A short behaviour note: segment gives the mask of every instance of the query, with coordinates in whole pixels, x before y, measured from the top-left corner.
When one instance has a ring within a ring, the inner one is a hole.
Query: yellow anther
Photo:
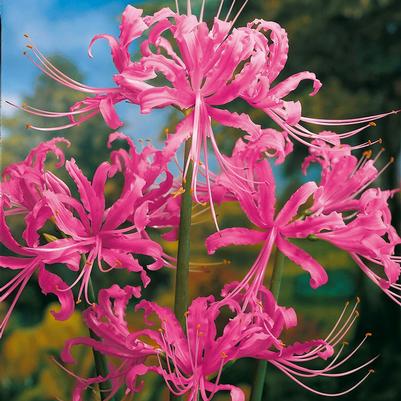
[[[370,374],[375,373],[375,370],[374,369],[370,369],[369,372]]]
[[[53,242],[59,239],[55,236],[47,233],[43,233],[43,236],[48,243]]]
[[[171,194],[173,197],[174,198],[183,194],[184,192],[185,194],[185,189],[182,187],[179,188],[179,189],[171,193]]]
[[[25,127],[27,129],[31,129],[32,127],[32,125],[30,124],[26,124]]]
[[[33,48],[32,45],[26,45],[27,48],[32,49]]]
[[[203,332],[199,332],[198,335],[199,336],[201,337],[205,334]]]
[[[225,351],[221,352],[221,356],[224,360],[225,359],[229,356],[224,352]]]
[[[376,123],[372,121],[373,122],[369,122],[369,125],[373,127],[376,127],[378,125]]]
[[[76,302],[77,305],[81,303],[83,301],[80,299],[79,298]]]
[[[169,134],[169,128],[165,128],[164,131],[165,135],[168,136]]]
[[[29,38],[29,36],[26,32],[23,36],[26,38]]]
[[[343,345],[346,346],[350,345],[349,344],[349,342],[347,341],[343,341]]]
[[[163,333],[163,329],[161,328],[160,328],[157,330],[161,333]]]
[[[356,318],[357,317],[361,316],[360,315],[359,311],[355,311]]]
[[[185,313],[184,311],[184,317],[188,317],[189,313],[187,310]]]
[[[365,335],[365,337],[369,337],[373,335],[371,332],[367,332]]]
[[[199,330],[201,326],[199,323],[196,325],[196,329]]]
[[[115,267],[121,267],[122,266],[122,262],[119,260],[117,258],[114,262]]]
[[[383,141],[382,138],[379,138],[378,143],[381,144],[382,144]]]
[[[394,163],[395,159],[394,157],[390,157],[389,163]]]
[[[227,259],[224,259],[223,262],[223,264],[227,265],[231,264],[231,261]]]
[[[364,152],[363,153],[363,157],[367,158],[367,159],[371,158],[372,154],[372,150],[368,150]]]
[[[360,302],[360,297],[357,297],[356,299],[356,303],[359,304]]]

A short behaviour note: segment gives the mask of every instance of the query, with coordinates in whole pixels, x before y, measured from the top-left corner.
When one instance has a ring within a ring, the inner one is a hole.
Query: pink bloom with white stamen
[[[310,148],[311,155],[306,158],[303,164],[304,171],[311,162],[317,162],[322,166],[321,181],[318,188],[313,195],[314,201],[310,209],[314,214],[327,214],[335,211],[343,213],[344,219],[348,223],[345,227],[329,232],[316,234],[317,238],[323,239],[348,252],[363,271],[374,282],[392,299],[397,303],[401,304],[400,286],[397,282],[401,273],[400,258],[395,255],[395,246],[401,243],[401,239],[392,225],[392,216],[389,208],[388,201],[397,191],[384,190],[369,187],[393,161],[392,158],[380,171],[374,166],[385,149],[380,150],[373,159],[371,150],[365,152],[360,160],[350,154],[349,147],[343,146],[338,142],[333,142],[331,147],[327,144],[318,149]],[[385,276],[379,274],[377,268],[382,269]]]
[[[36,246],[39,240],[37,232],[52,215],[51,211],[48,207],[44,199],[43,192],[48,189],[58,193],[69,195],[70,193],[68,188],[64,183],[50,171],[45,169],[45,162],[48,154],[51,153],[55,155],[57,159],[56,168],[60,168],[64,165],[65,159],[64,153],[57,145],[62,144],[70,145],[69,141],[63,138],[54,138],[51,140],[40,144],[30,151],[24,161],[11,164],[4,168],[0,185],[0,195],[3,201],[4,212],[5,216],[20,214],[24,215],[26,227],[22,235],[28,246]]]
[[[98,339],[83,337],[74,338],[66,341],[64,348],[61,354],[61,358],[64,363],[71,364],[75,362],[71,352],[72,348],[78,345],[84,345],[92,348],[106,356],[122,361],[118,366],[109,363],[109,369],[110,373],[105,377],[100,376],[88,379],[77,377],[77,382],[74,392],[74,401],[83,401],[83,391],[93,383],[99,383],[105,381],[111,382],[112,387],[107,395],[107,399],[112,398],[121,386],[127,385],[127,392],[138,392],[142,386],[136,382],[135,377],[141,374],[141,367],[148,356],[157,354],[154,347],[132,337],[126,319],[126,311],[130,297],[140,298],[140,288],[129,286],[121,288],[114,284],[111,288],[99,290],[98,304],[94,304],[83,313],[85,323]]]
[[[218,391],[230,391],[231,401],[245,401],[244,392],[238,387],[220,382],[223,370],[229,362],[250,357],[268,361],[303,387],[315,393],[330,396],[340,395],[350,392],[368,377],[371,371],[366,374],[352,387],[338,394],[322,393],[304,383],[304,379],[310,377],[340,377],[358,372],[373,362],[374,358],[353,369],[338,371],[342,366],[354,356],[369,335],[348,355],[343,357],[344,339],[357,317],[356,305],[347,313],[350,305],[346,306],[326,339],[295,343],[287,346],[280,339],[284,330],[296,326],[297,322],[295,313],[292,308],[288,309],[279,306],[270,292],[266,288],[261,289],[260,311],[243,310],[241,295],[225,304],[224,299],[216,302],[212,296],[198,298],[193,301],[186,314],[185,332],[171,310],[149,301],[143,300],[137,305],[136,310],[144,309],[146,325],[153,326],[147,319],[149,315],[155,314],[160,322],[160,329],[150,327],[130,333],[126,320],[126,310],[129,299],[137,293],[130,287],[122,289],[115,285],[111,288],[100,292],[99,305],[94,305],[85,312],[85,321],[100,339],[80,338],[68,340],[62,354],[63,362],[72,363],[71,348],[80,344],[93,347],[100,352],[117,360],[119,365],[110,365],[111,371],[107,378],[97,377],[98,381],[111,379],[112,389],[108,397],[112,397],[116,386],[125,384],[127,394],[141,390],[140,377],[152,371],[163,377],[171,393],[175,395],[186,395],[188,401],[210,401]],[[233,315],[226,324],[222,332],[218,335],[217,322],[223,315],[223,306],[229,306]],[[82,399],[82,390],[92,382],[78,378],[78,401]],[[323,368],[310,368],[307,363],[319,360],[328,361]],[[337,353],[334,348],[342,344]],[[155,354],[159,362],[155,362]]]
[[[58,276],[48,271],[45,267],[52,264],[63,263],[69,268],[73,268],[80,260],[79,248],[73,249],[69,246],[68,241],[63,239],[52,242],[44,246],[34,247],[23,246],[16,241],[12,235],[9,226],[7,225],[3,208],[2,206],[0,209],[0,243],[10,251],[19,256],[12,256],[0,255],[0,268],[10,269],[18,272],[13,278],[0,288],[0,302],[4,302],[14,293],[14,297],[0,325],[0,339],[3,334],[6,326],[14,308],[23,290],[34,273],[38,271],[38,282],[41,289],[44,294],[52,293],[57,296],[61,305],[61,309],[57,312],[52,312],[55,318],[59,320],[65,320],[69,318],[74,310],[74,301],[72,293],[68,288],[67,284]]]
[[[334,212],[327,215],[305,217],[300,210],[314,194],[318,187],[314,182],[308,182],[299,188],[275,216],[275,183],[271,168],[267,160],[260,160],[259,153],[239,140],[230,159],[231,164],[244,166],[244,175],[248,180],[247,186],[233,180],[228,181],[230,191],[234,194],[252,224],[257,226],[259,230],[244,228],[227,228],[213,234],[207,238],[206,245],[209,253],[214,253],[218,248],[230,245],[246,245],[264,243],[263,247],[256,261],[244,280],[243,284],[253,281],[252,287],[256,292],[263,281],[264,273],[274,245],[285,255],[312,275],[310,282],[312,287],[316,288],[327,282],[327,275],[324,268],[306,252],[288,241],[289,238],[306,238],[323,230],[332,230],[344,226],[341,215]]]
[[[201,203],[199,189],[203,184],[200,177],[204,176],[212,213],[217,228],[218,224],[213,204],[213,193],[210,183],[212,175],[209,164],[207,147],[209,142],[223,172],[242,180],[240,172],[230,164],[220,151],[212,127],[212,119],[222,125],[239,129],[246,133],[245,138],[250,142],[259,141],[269,157],[276,156],[280,162],[293,148],[286,145],[285,151],[279,137],[292,138],[308,145],[314,139],[331,140],[323,133],[319,136],[300,125],[301,121],[323,125],[367,124],[361,128],[340,134],[338,138],[346,138],[356,134],[369,126],[372,121],[390,114],[386,113],[365,118],[339,121],[301,118],[301,102],[284,100],[305,80],[311,80],[313,84],[312,96],[317,93],[322,84],[312,72],[296,73],[278,84],[276,79],[286,64],[288,52],[288,39],[285,30],[276,23],[262,20],[255,20],[244,27],[232,28],[247,1],[245,1],[238,14],[230,21],[231,7],[225,19],[220,18],[221,5],[210,29],[203,19],[204,4],[199,18],[192,14],[190,1],[187,6],[187,13],[183,14],[164,8],[152,16],[142,17],[142,11],[129,5],[123,13],[119,39],[107,34],[96,35],[90,43],[89,53],[92,57],[92,46],[99,39],[106,39],[110,46],[113,60],[118,72],[114,78],[117,88],[92,88],[72,80],[50,63],[34,45],[29,45],[36,57],[35,63],[51,78],[73,89],[95,95],[75,104],[69,113],[46,112],[24,105],[25,110],[33,114],[48,117],[70,117],[70,123],[59,127],[48,128],[30,127],[44,130],[68,128],[79,124],[100,112],[109,126],[114,129],[123,125],[114,108],[114,104],[124,101],[140,105],[142,113],[148,113],[157,108],[173,106],[185,112],[185,116],[167,143],[166,150],[174,154],[182,143],[191,137],[190,157],[182,173],[185,177],[191,159],[193,163],[192,190],[196,201]],[[236,99],[243,99],[253,107],[261,109],[272,118],[282,132],[271,129],[264,130],[252,121],[249,115],[233,113],[220,107],[228,104]],[[128,49],[131,43],[146,32],[149,36],[140,44],[140,59],[132,62]],[[158,86],[154,80],[162,74],[167,85]],[[366,142],[356,147],[366,146],[371,142]]]
[[[147,286],[150,280],[142,265],[138,261],[138,255],[148,255],[155,261],[147,266],[150,270],[160,269],[165,263],[161,246],[152,240],[145,231],[151,219],[152,214],[156,214],[169,192],[172,182],[171,174],[166,171],[167,179],[163,182],[155,182],[166,170],[166,162],[160,163],[161,152],[150,148],[144,149],[144,154],[130,152],[137,158],[133,162],[135,169],[131,170],[126,166],[124,193],[110,206],[106,208],[105,187],[109,178],[113,177],[121,165],[122,151],[115,150],[112,154],[113,164],[104,162],[96,169],[92,182],[86,178],[73,159],[65,163],[65,168],[76,185],[80,199],[76,199],[64,183],[43,167],[47,151],[53,150],[60,159],[59,168],[64,162],[64,155],[55,145],[66,140],[58,138],[36,147],[24,161],[5,168],[6,180],[2,187],[1,208],[1,233],[0,242],[10,251],[19,256],[0,256],[0,267],[21,271],[0,289],[0,302],[16,292],[10,308],[0,328],[1,335],[18,298],[32,275],[39,270],[39,284],[44,293],[53,292],[58,296],[62,305],[62,311],[58,314],[59,318],[67,318],[74,309],[71,289],[81,281],[78,297],[79,301],[83,292],[86,300],[90,304],[88,293],[89,280],[96,260],[99,270],[104,272],[117,268],[123,268],[140,274],[143,284]],[[20,245],[13,237],[6,221],[6,215],[15,214],[12,207],[18,202],[18,213],[28,213],[25,219],[26,227],[23,235],[26,245]],[[62,262],[69,269],[78,273],[75,281],[69,286],[56,275],[45,270],[45,266]],[[64,239],[44,235],[46,240],[51,238],[51,242],[46,245],[40,245],[40,229],[50,220],[62,234]],[[120,134],[115,134],[110,137],[110,144],[115,138],[128,139]],[[157,155],[152,163],[147,159],[152,155]],[[85,257],[85,265],[81,265],[81,257]]]
[[[131,184],[130,190],[121,195],[110,207],[106,208],[105,202],[104,189],[107,179],[115,174],[116,168],[105,161],[96,169],[92,182],[87,179],[73,160],[66,162],[66,169],[77,187],[80,197],[80,201],[70,196],[63,196],[46,190],[44,194],[47,202],[53,213],[55,222],[59,230],[69,237],[66,240],[71,248],[77,247],[86,249],[87,259],[72,287],[82,279],[78,300],[84,290],[86,300],[90,303],[88,296],[89,278],[96,259],[99,270],[103,272],[116,268],[125,268],[130,271],[140,273],[144,286],[148,284],[150,280],[134,254],[140,254],[152,256],[155,261],[147,267],[151,269],[158,269],[164,265],[161,259],[162,247],[150,239],[144,238],[141,232],[146,226],[147,217],[142,208],[135,209],[136,200],[143,196],[142,191],[145,181],[138,176]],[[125,227],[121,227],[127,220],[129,216],[134,216],[135,223]],[[103,262],[109,266],[104,267]],[[78,264],[75,269],[79,270]]]

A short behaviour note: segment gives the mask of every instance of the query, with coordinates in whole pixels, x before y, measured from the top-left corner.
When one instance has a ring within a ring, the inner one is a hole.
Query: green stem
[[[278,250],[276,250],[275,261],[274,267],[273,268],[271,280],[270,285],[270,289],[272,293],[276,300],[277,301],[279,296],[281,285],[282,278],[284,267],[284,262],[285,258],[283,254]]]
[[[265,386],[267,366],[267,361],[261,359],[258,363],[255,377],[254,382],[252,387],[252,391],[250,401],[262,401],[264,386]],[[279,295],[281,284],[284,266],[284,256],[277,248],[275,258],[270,285],[270,290],[277,301]]]
[[[181,199],[180,220],[178,242],[177,264],[176,275],[174,313],[184,329],[185,327],[185,313],[188,307],[188,279],[190,255],[190,235],[192,211],[192,198],[191,189],[193,168],[191,163],[188,169],[187,175],[183,181],[183,186],[184,192]],[[189,140],[185,143],[184,160],[184,168],[186,166],[191,146],[191,141]]]
[[[98,376],[106,377],[109,373],[106,359],[104,355],[92,348],[95,364],[95,369]],[[103,401],[106,399],[111,389],[111,384],[109,381],[105,381],[98,384],[100,392],[100,399]],[[93,301],[97,300],[91,278],[89,278],[88,294],[91,300]],[[89,328],[89,333],[91,338],[96,341],[100,341],[100,338]],[[109,401],[114,401],[114,398],[110,398]]]
[[[183,185],[184,192],[181,199],[180,218],[178,241],[177,266],[176,270],[175,293],[174,311],[177,318],[184,330],[185,330],[185,313],[188,308],[188,280],[190,256],[190,235],[192,211],[192,197],[191,190],[193,166],[191,161],[186,176],[183,181]],[[191,146],[191,141],[189,140],[185,143],[184,158],[184,170],[187,163]],[[182,396],[177,397],[170,393],[170,401],[177,401],[182,400]]]

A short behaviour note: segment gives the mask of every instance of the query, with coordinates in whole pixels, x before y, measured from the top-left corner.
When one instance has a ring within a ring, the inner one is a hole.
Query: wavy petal
[[[280,251],[285,255],[292,261],[310,274],[310,283],[311,287],[315,289],[322,285],[327,283],[328,279],[327,273],[323,267],[313,258],[306,252],[298,247],[283,239],[282,237],[278,236],[276,240],[276,244]]]
[[[265,240],[267,235],[266,232],[248,229],[246,228],[228,228],[219,231],[213,234],[206,239],[206,247],[209,254],[213,254],[217,249],[231,245],[252,245],[260,243]]]

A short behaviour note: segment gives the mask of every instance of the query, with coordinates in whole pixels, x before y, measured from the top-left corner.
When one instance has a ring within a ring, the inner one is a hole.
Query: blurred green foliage
[[[279,78],[304,70],[314,71],[325,85],[317,97],[309,98],[307,86],[300,88],[296,95],[302,98],[304,115],[335,118],[373,114],[401,107],[401,9],[399,0],[277,0],[261,1],[251,0],[237,23],[243,24],[256,18],[275,20],[287,29],[290,41],[288,65]],[[381,353],[381,358],[375,365],[376,372],[361,388],[340,400],[393,401],[401,399],[400,310],[362,275],[346,254],[318,241],[304,245],[328,269],[331,285],[313,294],[309,289],[306,277],[300,268],[286,261],[280,304],[297,308],[299,327],[288,332],[287,342],[325,336],[347,299],[361,296],[361,315],[355,331],[349,334],[349,342],[357,344],[367,330],[375,334],[364,346],[353,366]],[[66,323],[57,322],[49,314],[51,298],[42,297],[36,283],[32,282],[27,287],[15,311],[5,338],[0,344],[0,399],[22,401],[69,400],[74,380],[49,357],[57,356],[65,338],[86,333],[78,314]],[[195,219],[192,234],[192,251],[194,264],[190,277],[191,296],[219,293],[224,283],[241,278],[252,263],[258,251],[257,247],[228,248],[221,250],[212,258],[207,256],[202,241],[214,228],[207,211]],[[99,162],[108,159],[109,152],[105,145],[109,131],[100,116],[70,130],[59,132],[73,143],[66,153],[67,157],[73,157],[90,178]],[[16,112],[14,117],[2,120],[9,134],[3,139],[2,158],[3,166],[22,159],[33,146],[52,137],[54,133],[33,133],[24,129],[27,123],[45,126],[50,122],[39,118],[34,119],[22,112]],[[24,101],[38,108],[64,111],[81,96],[40,75],[33,95]],[[301,389],[278,371],[269,368],[266,401],[314,400],[320,398]],[[277,170],[281,178],[278,183],[281,202],[303,180],[298,167],[307,150],[298,144],[288,162]],[[398,115],[379,122],[378,127],[365,132],[364,137],[374,139],[381,137],[389,155],[400,155],[400,119]],[[173,270],[152,273],[152,283],[144,295],[168,306],[173,304],[172,294]],[[226,369],[221,382],[238,384],[249,394],[255,361],[243,360]],[[248,223],[236,204],[227,204],[217,209],[223,228]],[[137,400],[156,401],[167,399],[167,393],[159,380],[151,375],[146,380],[145,390]],[[329,378],[309,381],[308,385],[335,392],[352,385],[348,378],[341,380]],[[111,282],[132,283],[131,276],[123,271],[112,275],[98,274],[95,279],[97,288],[107,287]],[[60,55],[52,59],[60,69],[77,80],[84,79],[74,65]],[[91,354],[80,349],[80,367],[71,367],[75,373],[86,375],[91,373]],[[224,129],[224,135],[218,135],[221,147],[229,152],[240,133]],[[271,124],[261,112],[254,111],[238,101],[232,109],[250,113],[254,119],[266,127]],[[382,186],[386,188],[399,187],[400,178],[394,167],[382,177]],[[394,224],[400,228],[400,202],[396,200],[393,204]],[[140,316],[131,313],[130,320],[132,327],[140,327]],[[163,243],[167,252],[175,256],[176,243]],[[107,190],[112,195],[120,190],[117,179]],[[145,4],[147,11],[159,9],[161,2]],[[208,1],[207,16],[213,16],[215,1]],[[173,130],[176,117],[173,112],[168,124]],[[216,401],[229,400],[228,395],[217,394]],[[0,285],[10,277],[3,271],[0,276]],[[21,229],[22,222],[15,220],[15,232]],[[91,391],[87,399],[97,399],[97,395]],[[219,266],[208,266],[210,262],[221,262]],[[0,305],[0,313],[6,308]]]

